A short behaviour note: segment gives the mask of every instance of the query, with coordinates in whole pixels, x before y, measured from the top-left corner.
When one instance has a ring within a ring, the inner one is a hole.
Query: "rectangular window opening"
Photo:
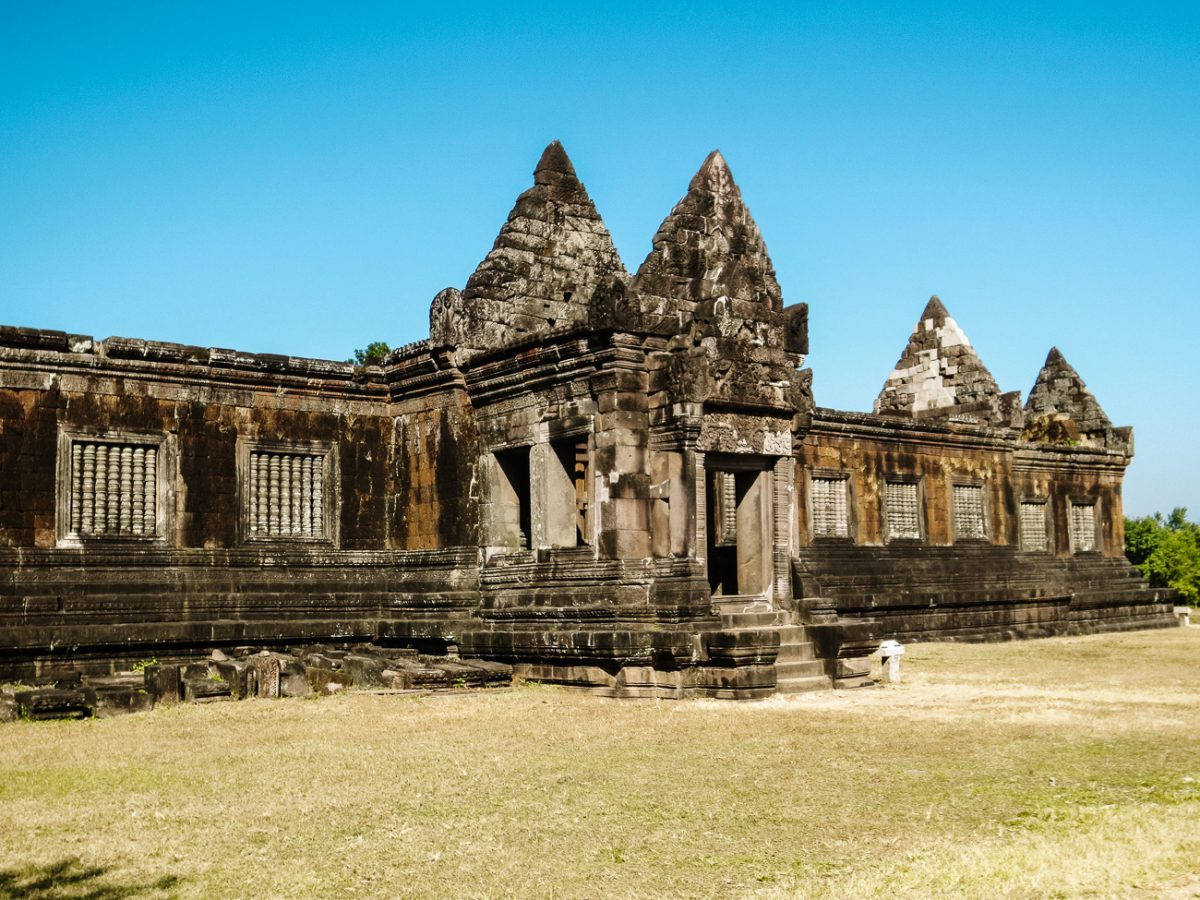
[[[812,510],[813,533],[815,537],[849,537],[848,498],[848,480],[844,477],[812,477],[810,487]]]
[[[1074,552],[1093,552],[1096,548],[1095,503],[1073,503],[1070,507],[1070,527],[1072,547]]]
[[[1046,522],[1046,504],[1044,500],[1021,501],[1019,515],[1020,539],[1021,548],[1026,551],[1043,552],[1049,550]]]
[[[886,483],[885,496],[888,540],[921,540],[921,531],[919,501],[919,487],[916,482],[904,481],[890,481]]]
[[[987,538],[984,508],[984,494],[982,485],[954,484],[952,488],[952,517],[955,540],[983,540]]]
[[[82,537],[139,537],[152,538],[158,535],[158,489],[159,445],[155,443],[137,443],[94,440],[72,440],[70,446],[69,533]]]
[[[323,539],[327,537],[326,529],[325,454],[279,451],[251,450],[250,455],[248,529],[249,537],[292,539],[300,538]]]

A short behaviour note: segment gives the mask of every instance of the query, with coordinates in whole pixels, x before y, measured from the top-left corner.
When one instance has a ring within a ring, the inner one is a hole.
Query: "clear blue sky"
[[[1050,345],[1059,345],[1117,424],[1135,425],[1138,453],[1125,487],[1127,511],[1135,515],[1186,504],[1200,518],[1200,406],[1195,362],[1200,340],[1200,5],[1126,4],[746,4],[424,4],[16,3],[0,4],[0,323],[333,358],[378,339],[396,345],[426,336],[428,301],[445,285],[461,286],[487,250],[547,141],[562,139],[632,271],[708,150],[722,149],[768,242],[787,302],[809,301],[816,399],[828,407],[868,410],[930,293],[940,294],[1004,389],[1028,391]]]

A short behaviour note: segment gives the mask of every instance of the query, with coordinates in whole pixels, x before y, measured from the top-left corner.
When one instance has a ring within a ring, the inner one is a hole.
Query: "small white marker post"
[[[905,647],[895,640],[885,640],[880,645],[881,660],[884,665],[884,672],[888,683],[900,683],[901,677],[900,658],[905,654]]]

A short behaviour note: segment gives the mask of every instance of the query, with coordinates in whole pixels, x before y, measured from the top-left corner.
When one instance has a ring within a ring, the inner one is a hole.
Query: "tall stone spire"
[[[1113,428],[1111,421],[1077,372],[1056,347],[1052,347],[1025,404],[1025,427],[1022,435],[1024,439],[1044,443],[1068,445],[1100,446],[1129,450],[1132,432],[1127,428]]]
[[[691,181],[687,192],[658,228],[651,251],[636,273],[635,288],[644,294],[669,301],[666,307],[677,306],[684,312],[691,312],[697,303],[722,297],[758,304],[766,311],[782,311],[781,293],[765,243],[719,150],[711,152]]]
[[[561,144],[556,140],[546,147],[535,169],[533,186],[518,198],[489,253],[474,271],[462,293],[443,291],[431,311],[431,340],[458,347],[465,354],[501,347],[553,329],[587,324],[588,302],[597,285],[613,276],[628,277],[609,233]]]
[[[1003,395],[994,379],[974,350],[965,334],[936,295],[931,297],[916,324],[906,347],[875,401],[874,408],[877,414],[938,418],[952,417],[998,425],[1010,424],[1019,402],[1019,394]]]

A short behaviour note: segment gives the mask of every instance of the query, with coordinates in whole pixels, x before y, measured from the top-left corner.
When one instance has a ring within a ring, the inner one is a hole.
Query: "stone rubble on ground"
[[[303,697],[337,694],[349,687],[379,691],[443,691],[508,687],[511,683],[512,667],[498,662],[423,655],[412,649],[359,644],[350,647],[300,646],[280,652],[247,647],[211,651],[207,659],[189,662],[145,665],[142,669],[95,677],[71,670],[48,673],[39,686],[0,685],[0,721],[100,718],[149,710],[161,704]]]

